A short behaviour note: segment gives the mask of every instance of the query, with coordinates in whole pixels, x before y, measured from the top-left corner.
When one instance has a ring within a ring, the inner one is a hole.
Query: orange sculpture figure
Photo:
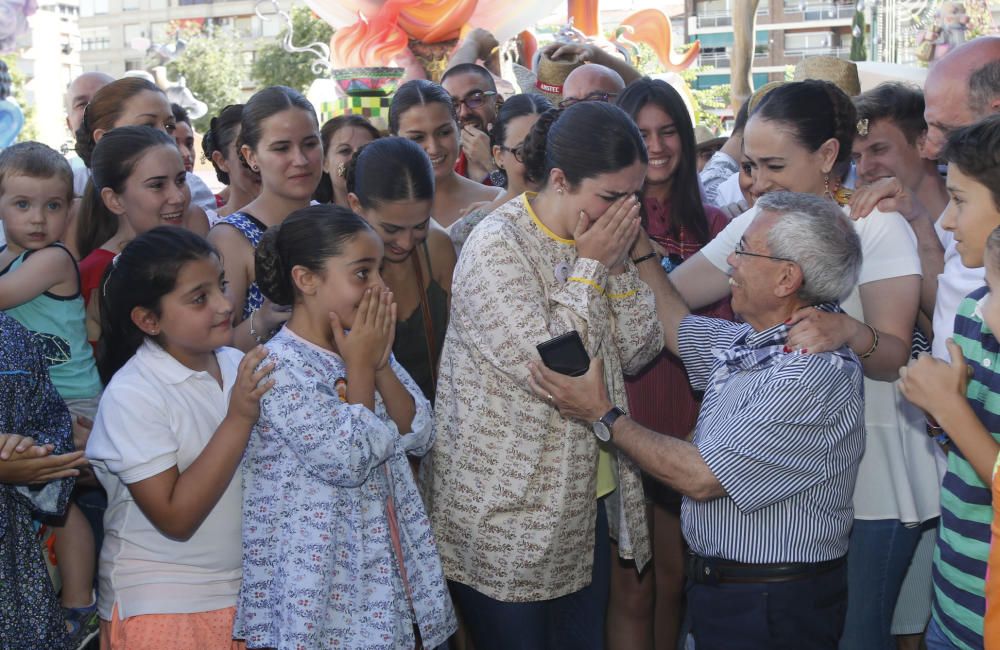
[[[558,0],[491,0],[307,0],[307,4],[322,17],[342,16],[345,9],[350,10],[358,20],[352,24],[338,28],[331,41],[331,61],[337,68],[361,68],[411,65],[416,55],[426,65],[432,59],[437,66],[464,32],[474,27],[490,29],[503,41],[535,22],[558,4]],[[676,62],[672,56],[670,20],[657,9],[645,9],[625,18],[618,30],[618,41],[623,44],[634,42],[649,44],[667,70],[677,71],[689,67],[698,55],[698,43]],[[599,0],[568,0],[568,14],[576,29],[591,37],[600,36]]]

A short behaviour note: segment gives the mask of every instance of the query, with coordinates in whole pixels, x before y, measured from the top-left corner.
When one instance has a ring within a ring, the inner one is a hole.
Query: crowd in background
[[[313,106],[293,88],[270,86],[213,117],[199,147],[224,189],[216,195],[193,172],[199,142],[186,112],[148,80],[84,73],[67,90],[68,123],[77,141],[71,160],[38,142],[19,143],[0,152],[0,338],[0,648],[82,648],[98,637],[102,649],[195,648],[715,649],[749,648],[1000,649],[1000,479],[994,478],[1000,452],[1000,305],[992,295],[1000,276],[1000,38],[976,38],[932,65],[923,88],[892,81],[862,92],[849,62],[812,62],[796,81],[767,84],[746,101],[727,139],[694,124],[681,92],[588,44],[554,45],[542,54],[586,59],[554,90],[504,93],[507,82],[479,63],[492,37],[477,29],[440,81],[408,80],[392,96],[386,134],[356,114],[320,123]],[[539,355],[550,344],[579,366],[568,370]]]

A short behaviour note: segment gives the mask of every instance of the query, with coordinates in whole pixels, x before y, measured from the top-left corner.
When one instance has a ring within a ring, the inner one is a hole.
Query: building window
[[[123,0],[122,6],[123,10],[129,11],[132,10],[139,10],[139,0]]]
[[[125,59],[125,71],[138,70],[144,70],[145,68],[143,59]]]
[[[148,46],[148,43],[141,47],[138,41],[145,38],[146,34],[145,24],[125,24],[123,30],[124,44],[126,48],[139,49],[145,50]]]
[[[805,32],[793,33],[785,32],[784,37],[784,47],[786,54],[805,53],[815,55],[819,54],[836,55],[835,51],[839,44],[834,33],[830,31],[821,31],[819,32]]]
[[[82,51],[102,50],[110,48],[110,36],[108,27],[97,27],[97,28],[81,30],[80,39],[81,44],[80,47]]]

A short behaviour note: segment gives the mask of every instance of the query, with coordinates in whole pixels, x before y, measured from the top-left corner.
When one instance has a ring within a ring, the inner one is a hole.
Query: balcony
[[[856,11],[855,4],[827,3],[790,3],[786,2],[783,9],[786,20],[792,19],[798,16],[804,21],[834,20],[843,19],[852,19]]]
[[[850,53],[850,47],[819,47],[817,48],[786,49],[784,54],[787,59],[803,58],[814,56],[829,56],[844,59],[849,59]]]
[[[726,27],[732,25],[732,12],[721,12],[716,11],[708,12],[698,13],[696,17],[698,28]],[[756,12],[757,17],[769,15],[769,7],[764,6]]]
[[[731,60],[730,51],[724,52],[702,52],[699,56],[697,66],[720,68],[731,68]],[[755,52],[753,58],[755,64],[767,60],[771,54],[766,50],[765,52]]]

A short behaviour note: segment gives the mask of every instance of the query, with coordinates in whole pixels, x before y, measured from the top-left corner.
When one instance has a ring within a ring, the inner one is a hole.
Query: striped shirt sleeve
[[[691,386],[695,391],[704,391],[712,374],[714,367],[718,361],[714,354],[715,350],[728,349],[739,336],[749,330],[748,325],[707,317],[688,315],[681,322],[678,332],[679,355],[685,366]]]
[[[814,389],[823,384],[804,377],[809,371],[823,373],[821,364],[833,369],[825,360],[807,365],[806,372],[790,374],[785,379],[771,383],[768,390],[752,394],[737,414],[727,419],[728,430],[714,431],[698,443],[699,451],[712,472],[720,482],[741,513],[746,514],[785,500],[828,479],[828,459],[835,445],[847,432],[832,427],[828,409],[832,405],[844,403],[850,395],[830,395],[827,391]],[[847,392],[851,386],[845,382],[833,382],[828,384]]]

